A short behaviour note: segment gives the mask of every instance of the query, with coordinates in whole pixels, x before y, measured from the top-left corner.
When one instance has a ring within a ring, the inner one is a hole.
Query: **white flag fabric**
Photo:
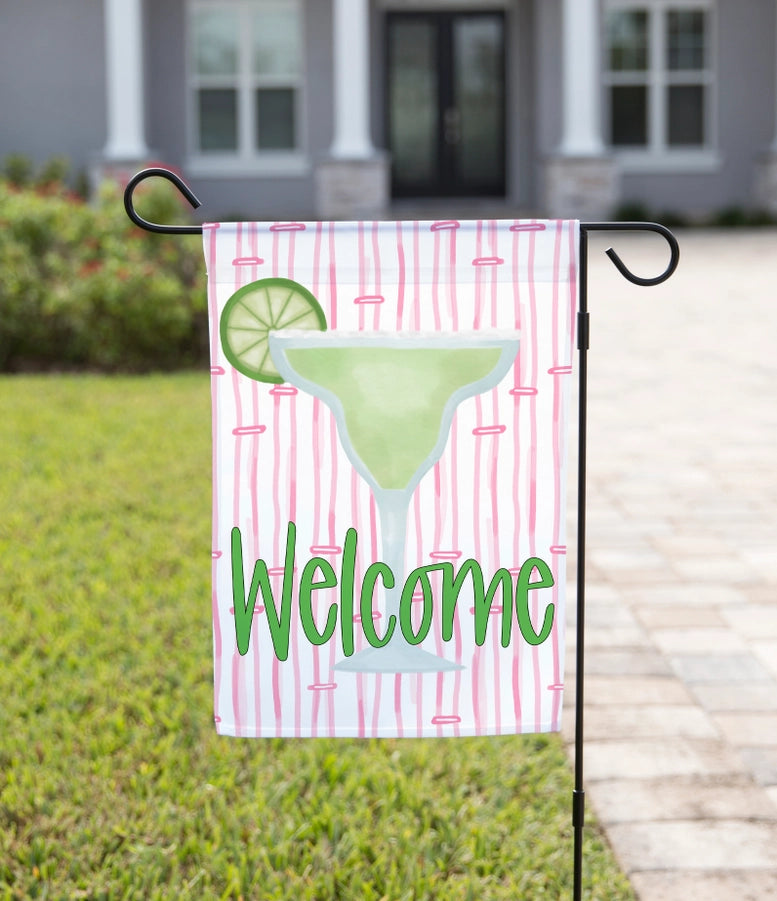
[[[579,223],[573,221],[501,220],[418,222],[299,222],[206,224],[203,230],[209,292],[213,423],[213,600],[215,719],[219,734],[247,737],[436,737],[557,731],[560,727],[564,677],[566,425],[578,294]]]

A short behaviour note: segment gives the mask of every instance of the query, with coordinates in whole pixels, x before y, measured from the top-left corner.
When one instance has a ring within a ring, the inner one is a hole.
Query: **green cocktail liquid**
[[[439,442],[445,408],[455,391],[489,376],[503,353],[499,346],[440,348],[431,347],[341,346],[287,347],[285,351],[289,363],[298,375],[335,395],[342,406],[347,434],[353,449],[380,488],[387,490],[406,489]]]

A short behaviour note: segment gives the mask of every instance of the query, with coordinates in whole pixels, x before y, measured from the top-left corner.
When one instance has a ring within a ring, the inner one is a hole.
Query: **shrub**
[[[199,241],[183,236],[151,235],[131,223],[125,214],[119,187],[107,184],[91,206],[66,188],[56,166],[47,166],[36,181],[30,175],[20,178],[22,166],[13,164],[17,179],[0,180],[0,370],[89,368],[110,371],[139,371],[180,368],[202,363],[207,358],[207,330],[205,274]],[[168,185],[145,185],[136,192],[143,215],[160,222],[180,218],[185,214]]]
[[[628,201],[621,204],[613,213],[613,219],[616,221],[628,222],[629,221],[639,222],[652,221],[652,213],[646,205],[638,201]]]
[[[767,211],[760,209],[752,209],[733,205],[722,209],[711,216],[709,223],[712,227],[727,228],[773,226],[776,218]]]

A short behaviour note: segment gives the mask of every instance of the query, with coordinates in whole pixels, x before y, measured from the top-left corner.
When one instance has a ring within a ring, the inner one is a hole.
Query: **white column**
[[[561,155],[578,157],[601,156],[605,150],[601,135],[600,110],[600,66],[599,43],[600,14],[598,0],[563,0],[562,18],[563,39],[562,54],[563,76],[563,129],[562,138],[558,151]]]
[[[144,158],[148,153],[144,133],[143,41],[142,20],[142,0],[105,0],[106,77],[107,81],[107,140],[103,153],[105,158],[116,160],[130,160]]]
[[[334,135],[331,151],[331,157],[342,159],[369,159],[375,154],[370,136],[369,65],[369,17],[368,0],[335,0],[333,9],[334,23],[333,31],[334,45]]]

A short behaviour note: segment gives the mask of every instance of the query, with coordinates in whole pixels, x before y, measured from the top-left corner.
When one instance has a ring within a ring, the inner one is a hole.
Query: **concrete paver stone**
[[[697,898],[706,901],[770,901],[777,898],[777,869],[729,872],[724,870],[702,871],[679,873],[669,870],[636,873],[631,879],[640,899],[652,901],[690,901]]]

